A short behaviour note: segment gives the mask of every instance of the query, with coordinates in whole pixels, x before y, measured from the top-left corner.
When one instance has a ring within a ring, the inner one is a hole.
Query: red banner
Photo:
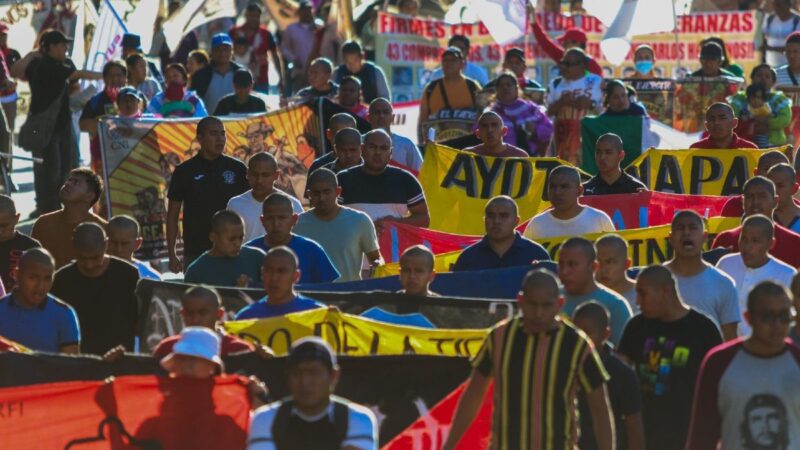
[[[95,381],[66,382],[0,389],[0,447],[11,449],[116,449],[160,448],[164,450],[202,449],[245,449],[250,407],[246,379],[236,376],[226,376],[213,379],[179,379],[150,376],[127,376],[113,379],[109,382]],[[161,447],[151,447],[157,443]]]
[[[427,415],[419,419],[388,443],[380,450],[438,450],[442,447],[451,427],[455,410],[466,386],[465,382],[431,409]],[[493,405],[493,383],[487,391],[482,405],[474,422],[464,435],[455,450],[483,450],[489,447]]]
[[[669,224],[676,210],[691,209],[706,217],[721,217],[721,211],[728,198],[719,196],[685,195],[648,191],[639,193],[581,197],[581,203],[605,211],[611,218],[617,230],[640,228]],[[414,245],[423,244],[436,254],[460,250],[480,240],[482,236],[469,236],[446,233],[433,230],[395,223],[391,223],[386,226],[379,238],[380,252],[387,263],[398,262],[403,250]],[[519,232],[524,230],[527,221],[518,227]]]

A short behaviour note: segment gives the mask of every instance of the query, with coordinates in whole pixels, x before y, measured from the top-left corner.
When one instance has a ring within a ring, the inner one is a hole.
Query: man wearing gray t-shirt
[[[674,257],[664,265],[674,274],[682,300],[710,318],[719,326],[726,341],[736,338],[738,322],[742,319],[735,284],[729,277],[706,262],[702,259],[703,245],[708,237],[702,217],[694,211],[684,210],[676,214],[671,224],[670,243],[674,251]]]
[[[391,126],[393,118],[393,108],[390,102],[384,98],[377,98],[369,104],[369,110],[368,119],[373,129],[383,129],[390,134],[392,145],[392,161],[404,167],[403,168],[415,172],[419,172],[423,161],[422,156],[417,146],[410,139],[391,132]]]
[[[361,280],[362,255],[366,255],[371,269],[382,263],[375,229],[371,219],[366,214],[338,204],[337,199],[341,192],[336,176],[331,170],[323,168],[315,171],[308,177],[306,194],[313,208],[299,215],[293,231],[297,234],[313,240],[322,246],[341,276],[337,282]]]

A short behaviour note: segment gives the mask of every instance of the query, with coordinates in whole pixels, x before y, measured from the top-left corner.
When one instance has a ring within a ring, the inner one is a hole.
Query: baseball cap
[[[302,362],[311,361],[317,361],[322,363],[330,369],[332,369],[337,366],[337,358],[329,344],[320,338],[315,336],[309,336],[298,340],[294,342],[289,352],[287,359],[287,367],[292,367]]]
[[[134,33],[124,33],[122,38],[121,45],[124,48],[132,48],[138,50],[136,51],[141,51],[141,39],[139,35]]]
[[[455,56],[460,59],[463,59],[463,55],[461,51],[458,47],[450,46],[445,49],[442,54],[442,58],[447,55],[449,54],[450,55]]]
[[[227,33],[218,33],[213,36],[211,46],[212,49],[222,45],[227,45],[232,47],[233,43],[230,37]]]
[[[126,95],[132,96],[136,98],[140,101],[144,101],[144,95],[140,91],[135,88],[130,86],[122,87],[118,92],[118,99],[123,96]]]
[[[312,7],[312,3],[310,1],[306,0],[300,0],[298,3],[298,10],[301,9],[306,8],[310,8]]]
[[[700,53],[700,59],[721,59],[723,56],[723,52],[721,46],[715,42],[706,42],[702,47]]]
[[[223,362],[220,357],[221,339],[217,333],[210,329],[203,327],[186,327],[181,331],[179,339],[175,344],[171,353],[164,357],[161,361],[161,365],[167,370],[172,370],[175,355],[182,355],[200,358],[215,363],[221,368],[223,367]]]
[[[525,56],[524,50],[522,48],[516,47],[512,47],[506,51],[505,58],[507,60],[512,57],[516,57],[520,59],[520,60],[524,62],[526,61]]]
[[[587,39],[586,33],[581,30],[576,28],[571,28],[567,29],[565,33],[561,35],[558,39],[559,42],[572,41],[586,43]]]
[[[785,40],[785,44],[794,43],[800,42],[800,31],[794,31],[786,36]]]
[[[72,39],[66,37],[61,31],[56,30],[52,30],[43,34],[40,41],[40,44],[45,47],[50,45],[62,43],[69,43],[73,41]]]

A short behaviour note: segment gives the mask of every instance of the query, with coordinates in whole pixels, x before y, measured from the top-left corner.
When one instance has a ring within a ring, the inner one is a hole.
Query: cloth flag
[[[527,24],[527,0],[472,0],[472,10],[480,12],[480,18],[497,44],[504,45],[516,41],[525,35]]]
[[[84,65],[84,69],[97,72],[102,72],[103,67],[109,60],[121,58],[121,43],[123,34],[127,32],[127,28],[118,13],[109,0],[105,0],[102,4],[100,14]]]
[[[238,15],[234,0],[190,0],[168,19],[164,22],[163,30],[167,46],[172,50],[177,49],[182,38],[188,33],[198,27],[217,19],[226,18],[234,18]]]

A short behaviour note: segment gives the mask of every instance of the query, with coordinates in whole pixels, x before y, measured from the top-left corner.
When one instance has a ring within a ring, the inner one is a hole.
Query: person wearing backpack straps
[[[427,83],[423,91],[423,97],[420,103],[420,111],[418,128],[419,142],[425,142],[425,135],[424,124],[433,116],[443,109],[456,110],[476,110],[476,94],[481,88],[477,82],[462,75],[465,64],[465,57],[458,47],[448,47],[441,55],[441,66],[444,77]]]
[[[791,9],[792,4],[792,0],[774,0],[773,4],[775,12],[771,14],[766,15],[762,26],[763,40],[762,52],[764,52],[765,62],[773,67],[778,67],[788,63],[784,54],[784,43],[787,36],[791,33],[800,29],[800,15]]]
[[[332,395],[340,374],[335,354],[326,342],[316,337],[307,337],[294,342],[286,360],[287,383],[290,394],[289,398],[261,407],[255,411],[251,419],[247,450],[377,450],[378,431],[374,414],[367,408]]]

